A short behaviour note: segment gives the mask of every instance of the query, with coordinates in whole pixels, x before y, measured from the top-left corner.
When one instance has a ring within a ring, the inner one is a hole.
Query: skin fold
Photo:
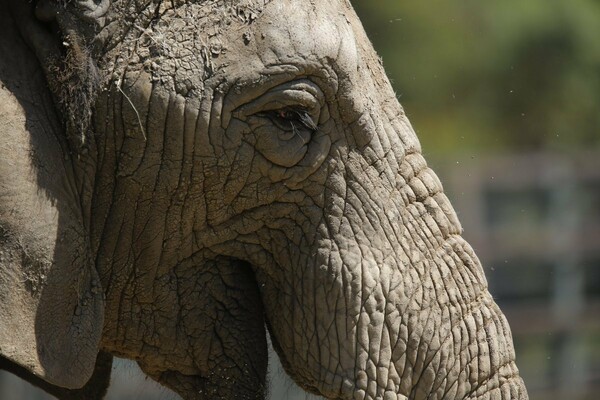
[[[436,175],[427,165],[416,136],[349,1],[223,1],[93,0],[85,1],[0,2],[4,23],[0,49],[21,54],[25,65],[0,60],[0,98],[13,108],[0,108],[0,292],[0,350],[6,369],[23,368],[22,377],[67,390],[58,397],[67,398],[80,388],[97,387],[95,398],[101,398],[109,381],[96,362],[98,352],[136,360],[146,374],[187,399],[262,399],[266,396],[267,333],[288,374],[304,389],[329,399],[528,399],[518,372],[509,325],[489,293],[480,262],[461,234],[461,227]]]

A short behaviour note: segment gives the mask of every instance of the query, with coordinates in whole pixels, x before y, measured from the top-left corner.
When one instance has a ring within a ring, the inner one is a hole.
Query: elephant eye
[[[318,128],[307,110],[303,108],[284,107],[286,108],[283,108],[265,111],[256,114],[257,116],[267,118],[272,121],[274,125],[283,130],[288,131],[295,131],[299,129],[307,130],[312,133],[316,132]]]

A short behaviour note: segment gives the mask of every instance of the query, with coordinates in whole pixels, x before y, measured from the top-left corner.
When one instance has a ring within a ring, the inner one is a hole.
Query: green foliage
[[[600,2],[593,0],[544,0],[464,1],[442,0],[416,1],[396,0],[356,1],[354,5],[370,37],[383,60],[390,79],[427,152],[470,151],[514,151],[544,149],[567,149],[600,147]]]

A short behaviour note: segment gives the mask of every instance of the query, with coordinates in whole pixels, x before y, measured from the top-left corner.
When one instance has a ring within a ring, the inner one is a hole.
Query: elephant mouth
[[[357,387],[353,380],[346,376],[337,375],[335,380],[343,383],[340,385],[328,387],[323,387],[322,383],[311,383],[302,377],[300,373],[296,372],[294,365],[288,359],[272,329],[270,322],[265,318],[265,323],[272,348],[275,352],[286,374],[300,387],[308,393],[330,400],[352,400],[356,398],[367,399],[370,397],[357,395]],[[322,373],[331,375],[331,371],[327,370],[321,365]]]

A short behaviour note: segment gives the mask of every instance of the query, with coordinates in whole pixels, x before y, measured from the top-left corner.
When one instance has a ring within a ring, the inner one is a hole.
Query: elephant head
[[[55,109],[62,126],[30,127],[16,133],[26,152],[35,149],[38,165],[26,157],[24,169],[37,171],[20,179],[31,188],[20,202],[0,193],[0,248],[12,248],[11,263],[0,264],[8,272],[0,287],[11,306],[0,305],[1,323],[23,333],[17,341],[7,329],[0,329],[0,352],[56,386],[82,387],[94,370],[95,355],[99,350],[136,360],[148,375],[187,398],[263,399],[267,361],[265,326],[288,374],[304,389],[331,399],[385,399],[455,398],[526,399],[527,394],[517,370],[509,325],[489,293],[481,264],[461,233],[461,226],[434,172],[426,165],[418,140],[353,9],[347,0],[320,1],[280,0],[201,1],[117,0],[57,1],[39,1],[35,14],[26,3],[12,8],[12,17],[38,61],[51,90],[41,107],[27,107],[29,119]],[[8,286],[38,271],[44,272],[35,291],[27,287],[15,294]],[[41,212],[55,216],[43,225],[53,229],[41,232],[24,217]],[[10,313],[14,307],[26,308],[24,320]],[[0,183],[11,176],[0,161]],[[40,244],[27,259],[27,241]],[[56,138],[54,147],[40,145],[46,137]],[[1,138],[0,152],[8,154],[6,139]]]

